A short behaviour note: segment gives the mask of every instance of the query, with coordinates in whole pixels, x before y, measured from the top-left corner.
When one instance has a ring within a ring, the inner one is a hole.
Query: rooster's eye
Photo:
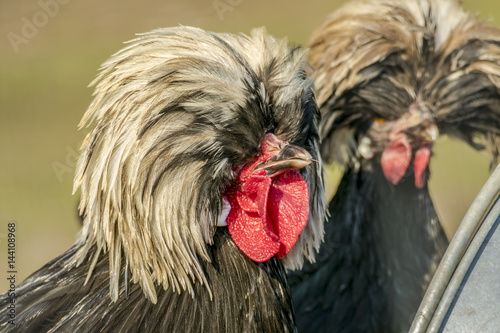
[[[384,123],[386,121],[382,118],[376,118],[375,121],[376,122],[380,124]]]

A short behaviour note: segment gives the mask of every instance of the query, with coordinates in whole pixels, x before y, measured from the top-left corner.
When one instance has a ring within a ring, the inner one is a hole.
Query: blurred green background
[[[301,1],[228,0],[148,1],[46,0],[0,1],[0,258],[0,292],[7,290],[7,222],[17,222],[16,249],[17,283],[65,250],[74,242],[79,229],[77,214],[78,193],[72,196],[72,181],[77,151],[85,133],[77,132],[77,124],[91,100],[92,90],[86,87],[94,77],[101,63],[123,46],[122,42],[133,38],[134,34],[165,26],[188,25],[219,32],[248,33],[252,27],[266,26],[269,32],[279,37],[287,36],[293,44],[304,44],[312,30],[324,20],[326,15],[344,2],[339,0]],[[487,156],[473,151],[462,143],[441,138],[435,148],[435,155],[431,164],[431,191],[439,214],[445,225],[448,236],[452,235],[467,209],[489,174]],[[494,22],[500,20],[500,3],[496,1],[468,1],[464,2],[466,8]],[[333,179],[329,188],[330,196],[335,191],[337,169],[329,168]],[[215,6],[226,10],[218,13]],[[36,22],[40,27],[30,25]]]

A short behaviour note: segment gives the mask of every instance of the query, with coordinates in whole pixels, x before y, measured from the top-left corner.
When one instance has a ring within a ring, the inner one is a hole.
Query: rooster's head
[[[318,100],[323,118],[320,132],[323,138],[322,154],[328,160],[336,160],[347,166],[379,166],[386,178],[396,186],[405,176],[413,179],[416,187],[425,187],[428,174],[428,165],[433,144],[440,134],[447,134],[464,140],[478,150],[489,146],[493,156],[492,165],[496,162],[500,121],[500,30],[489,27],[464,11],[456,0],[379,0],[375,1],[353,1],[335,12],[318,28],[309,43],[311,64],[317,71],[315,79]]]
[[[105,62],[96,81],[95,98],[80,124],[91,128],[83,144],[75,180],[75,188],[81,187],[80,212],[85,217],[76,260],[97,260],[98,256],[109,255],[111,298],[117,300],[120,271],[123,267],[131,273],[132,282],[140,283],[149,300],[156,301],[155,285],[193,293],[192,283],[201,283],[211,288],[200,263],[210,261],[210,248],[217,228],[227,225],[236,245],[254,261],[264,261],[277,254],[289,268],[301,267],[304,257],[312,259],[322,239],[324,212],[322,169],[318,149],[318,110],[312,94],[312,83],[305,74],[306,63],[302,49],[290,49],[286,42],[267,35],[263,29],[255,30],[251,36],[213,33],[194,28],[180,27],[152,31],[142,35]],[[94,258],[86,258],[90,248],[96,248]]]

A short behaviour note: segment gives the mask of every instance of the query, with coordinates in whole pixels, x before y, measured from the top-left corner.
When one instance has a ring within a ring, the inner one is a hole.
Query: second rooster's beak
[[[273,177],[284,171],[303,168],[308,165],[312,162],[312,157],[308,151],[298,146],[290,144],[283,144],[277,153],[277,154],[271,157],[265,161],[257,165],[253,171],[261,169],[265,170],[268,176]]]

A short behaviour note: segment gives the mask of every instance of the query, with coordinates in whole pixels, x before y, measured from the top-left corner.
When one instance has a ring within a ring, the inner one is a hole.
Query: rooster
[[[267,35],[263,29],[254,30],[250,36],[212,33],[196,28],[179,27],[155,30],[141,35],[104,63],[95,82],[95,97],[79,126],[91,127],[83,143],[75,178],[75,189],[81,188],[80,212],[84,220],[78,240],[69,250],[37,271],[18,286],[13,297],[2,296],[1,304],[1,332],[296,332],[285,268],[300,268],[305,258],[312,259],[322,240],[326,205],[323,198],[322,164],[319,155],[317,127],[319,112],[312,93],[312,83],[305,74],[307,63],[301,48],[289,48],[286,42]],[[15,304],[15,318],[9,319],[6,310],[12,299]]]
[[[352,1],[335,12],[314,32],[309,42],[309,61],[315,69],[315,86],[322,117],[320,132],[322,139],[321,153],[326,162],[336,161],[345,168],[339,187],[329,206],[330,218],[325,227],[325,241],[314,264],[306,264],[302,271],[289,273],[299,332],[407,332],[426,288],[447,246],[447,239],[440,224],[428,190],[429,166],[433,145],[439,135],[449,135],[463,140],[478,150],[488,148],[492,154],[492,165],[496,164],[500,123],[500,31],[483,23],[464,11],[456,1],[448,0]]]

